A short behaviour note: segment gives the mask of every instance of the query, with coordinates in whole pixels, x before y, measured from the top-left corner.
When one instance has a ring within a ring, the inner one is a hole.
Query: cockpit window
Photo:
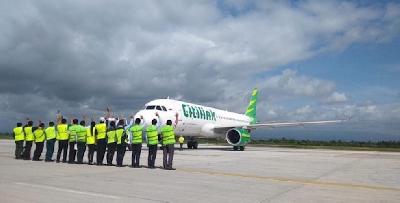
[[[161,111],[162,110],[160,106],[156,106],[156,109]]]
[[[146,110],[150,110],[155,109],[155,106],[153,105],[149,105],[151,106],[147,106],[146,109]]]
[[[166,107],[162,106],[163,111],[167,111]]]

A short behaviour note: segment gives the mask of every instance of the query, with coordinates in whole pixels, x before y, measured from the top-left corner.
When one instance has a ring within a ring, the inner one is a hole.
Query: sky
[[[400,1],[262,1],[242,0],[232,1],[214,0],[136,1],[132,0],[110,1],[82,1],[78,0],[62,1],[12,1],[0,0],[0,132],[11,131],[16,122],[29,118],[44,121],[54,120],[58,109],[67,117],[80,117],[84,115],[95,118],[102,116],[109,105],[117,116],[131,116],[150,100],[168,97],[229,110],[240,113],[244,112],[252,89],[256,87],[260,90],[258,106],[258,120],[262,122],[351,118],[351,122],[337,126],[258,130],[255,137],[264,138],[285,136],[297,138],[326,139],[345,139],[349,136],[356,139],[389,140],[400,140]]]

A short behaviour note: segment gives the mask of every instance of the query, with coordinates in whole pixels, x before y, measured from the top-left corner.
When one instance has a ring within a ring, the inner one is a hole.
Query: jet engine
[[[226,132],[226,139],[229,144],[233,146],[243,146],[247,144],[250,140],[250,133],[247,129],[237,128],[232,128]]]

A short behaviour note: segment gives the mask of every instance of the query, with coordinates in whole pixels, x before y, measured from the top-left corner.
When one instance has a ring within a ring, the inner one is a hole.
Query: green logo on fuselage
[[[216,113],[210,110],[204,110],[202,107],[185,104],[182,104],[182,109],[185,117],[193,118],[198,119],[208,120],[212,120],[216,121]]]

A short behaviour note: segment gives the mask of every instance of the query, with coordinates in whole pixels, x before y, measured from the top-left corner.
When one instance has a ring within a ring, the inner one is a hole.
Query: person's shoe
[[[172,167],[167,170],[176,170],[176,168],[172,168]]]

